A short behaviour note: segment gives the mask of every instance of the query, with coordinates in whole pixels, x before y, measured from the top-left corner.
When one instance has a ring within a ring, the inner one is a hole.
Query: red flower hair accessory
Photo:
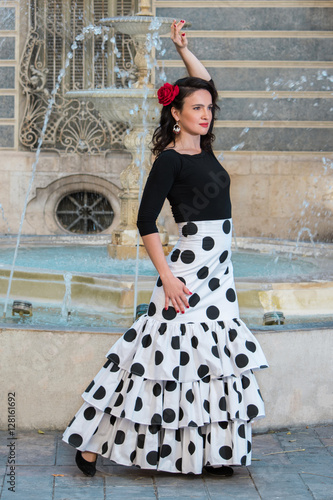
[[[158,99],[159,103],[165,106],[169,105],[179,93],[179,89],[178,84],[174,86],[168,83],[165,83],[157,92]]]

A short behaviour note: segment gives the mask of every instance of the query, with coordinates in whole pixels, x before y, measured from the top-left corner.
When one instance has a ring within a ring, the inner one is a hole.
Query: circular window
[[[69,193],[60,201],[56,210],[56,215],[60,224],[64,229],[73,233],[84,234],[98,233],[107,229],[112,223],[114,217],[114,213],[111,205],[105,196],[95,192],[83,191]]]

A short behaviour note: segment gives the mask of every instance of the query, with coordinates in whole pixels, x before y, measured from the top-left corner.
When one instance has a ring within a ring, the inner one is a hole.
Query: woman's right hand
[[[177,48],[182,48],[187,47],[188,43],[187,38],[185,33],[180,33],[181,30],[185,23],[184,19],[183,21],[182,19],[177,25],[176,20],[174,20],[171,27],[171,34],[170,36]]]
[[[177,313],[184,313],[186,308],[189,308],[189,304],[186,295],[190,295],[192,294],[182,281],[171,274],[166,277],[162,279],[162,283],[165,295],[165,309],[168,310],[170,300]]]

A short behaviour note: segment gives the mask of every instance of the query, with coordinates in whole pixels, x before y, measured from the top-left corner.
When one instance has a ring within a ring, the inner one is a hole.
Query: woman
[[[78,466],[87,475],[94,476],[97,454],[121,464],[173,472],[200,474],[204,468],[210,474],[229,476],[233,473],[232,465],[249,465],[251,461],[251,424],[253,420],[264,416],[264,405],[252,371],[268,365],[257,341],[240,319],[230,257],[232,226],[229,192],[230,178],[213,154],[211,146],[214,137],[212,131],[216,108],[217,92],[207,70],[188,49],[185,34],[180,32],[184,22],[173,23],[171,36],[190,76],[177,81],[175,85],[165,84],[158,92],[159,103],[163,104],[160,124],[153,136],[153,153],[157,155],[146,184],[138,215],[138,227],[147,251],[159,274],[146,315],[140,317],[105,356],[109,359],[83,394],[85,401],[64,434],[63,439],[77,449],[76,460]],[[179,240],[170,255],[165,258],[155,221],[166,197],[169,201],[179,229]]]

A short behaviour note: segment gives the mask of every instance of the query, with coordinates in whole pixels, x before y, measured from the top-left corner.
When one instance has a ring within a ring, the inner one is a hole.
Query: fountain
[[[160,111],[151,79],[153,62],[145,57],[144,49],[148,34],[168,32],[172,19],[153,18],[150,13],[150,1],[141,1],[141,11],[135,16],[103,19],[103,25],[131,35],[136,46],[137,81],[127,89],[113,88],[68,91],[69,96],[92,102],[104,117],[115,122],[124,123],[130,128],[123,143],[132,156],[132,161],[121,174],[121,223],[112,233],[112,241],[108,245],[109,257],[104,260],[97,247],[87,249],[87,254],[76,258],[76,247],[67,246],[68,253],[58,267],[57,258],[61,253],[59,237],[45,238],[45,246],[54,247],[54,253],[46,258],[39,238],[37,252],[28,270],[25,263],[32,253],[23,241],[19,249],[18,258],[22,257],[11,274],[6,252],[13,252],[3,244],[0,271],[0,294],[5,297],[8,282],[13,278],[12,296],[31,301],[34,313],[32,318],[26,316],[5,318],[1,325],[3,348],[9,360],[14,346],[18,353],[29,352],[37,371],[44,369],[46,374],[40,379],[23,366],[15,366],[16,381],[24,387],[25,379],[29,380],[29,387],[39,386],[50,396],[38,417],[27,407],[20,412],[27,418],[19,422],[21,428],[34,426],[62,428],[68,414],[68,402],[80,392],[74,384],[68,387],[68,372],[80,382],[82,361],[88,365],[87,372],[94,374],[104,352],[132,322],[135,296],[140,304],[147,303],[156,278],[154,271],[144,260],[140,261],[140,278],[136,291],[133,269],[139,263],[131,258],[145,255],[142,243],[138,245],[135,221],[141,188],[150,163],[148,144],[152,129],[156,126]],[[317,379],[315,386],[319,384],[321,370],[328,373],[329,365],[321,362],[320,352],[330,352],[330,334],[333,326],[331,305],[333,300],[331,245],[312,242],[305,243],[301,240],[307,235],[312,238],[311,230],[304,226],[299,231],[298,242],[238,237],[233,246],[235,260],[236,284],[242,317],[256,333],[272,365],[272,375],[268,381],[260,381],[270,405],[276,410],[279,403],[274,399],[280,388],[274,385],[274,380],[280,380],[283,373],[286,388],[289,383],[287,374],[296,359],[296,365],[301,379],[309,370]],[[318,417],[308,412],[302,413],[299,393],[290,396],[293,413],[291,418],[294,423],[318,421]],[[263,425],[274,427],[286,425],[279,407]],[[67,391],[55,412],[53,400],[58,402],[54,373],[60,374],[58,380]],[[272,312],[279,316],[274,326],[262,326],[263,315]],[[166,253],[170,250],[167,231],[160,225],[161,238]],[[251,258],[254,266],[259,253],[262,258],[257,271],[248,269]],[[243,135],[231,149],[237,151],[244,146]],[[263,270],[278,269],[277,275],[263,276]],[[331,189],[324,200],[331,209],[332,194]],[[321,422],[327,418],[327,409],[323,408]],[[49,259],[53,264],[48,268],[44,263]],[[54,317],[61,318],[57,325],[53,322]],[[310,351],[314,355],[304,364]],[[92,266],[98,261],[101,266],[97,269]],[[71,253],[77,266],[69,259]],[[120,260],[123,267],[116,270]],[[110,237],[104,235],[103,243]],[[8,372],[14,368],[6,365]]]

